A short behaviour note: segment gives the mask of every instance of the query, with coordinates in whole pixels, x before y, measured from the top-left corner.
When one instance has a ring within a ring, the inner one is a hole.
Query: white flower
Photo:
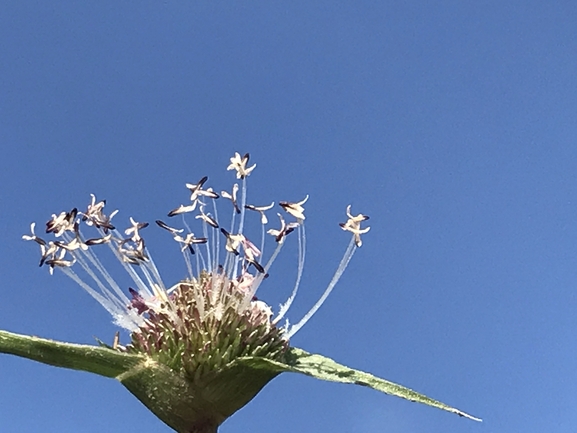
[[[141,239],[139,232],[140,229],[148,227],[149,223],[139,223],[135,221],[132,217],[130,217],[131,227],[125,230],[125,235],[130,235],[130,239],[134,242],[139,242]]]
[[[185,230],[183,229],[178,229],[168,226],[167,224],[160,220],[156,220],[157,225],[158,225],[162,228],[168,231],[174,235],[175,234],[181,233]]]
[[[240,153],[236,152],[234,157],[230,158],[231,163],[227,168],[227,170],[236,170],[238,179],[244,179],[253,171],[256,166],[256,164],[248,168],[246,166],[249,160],[249,153],[247,153],[241,158]]]
[[[196,219],[200,219],[202,220],[211,226],[215,228],[219,228],[219,226],[215,219],[213,218],[209,215],[204,213],[204,206],[200,206],[200,214],[195,217]]]
[[[362,241],[360,235],[366,233],[370,230],[370,226],[363,229],[360,228],[360,224],[364,221],[368,220],[370,218],[368,216],[361,214],[354,216],[350,213],[351,205],[348,205],[346,212],[349,219],[348,219],[346,223],[340,223],[341,228],[346,231],[353,233],[355,241],[357,247],[362,247]]]
[[[241,235],[242,237],[240,241],[241,246],[242,244],[244,254],[247,260],[251,262],[255,262],[257,258],[261,255],[261,251],[250,241],[243,235]]]
[[[266,206],[262,206],[258,207],[253,205],[245,205],[245,208],[251,210],[259,212],[261,216],[261,224],[265,225],[269,222],[266,216],[265,211],[270,210],[274,205],[274,200],[270,205]]]
[[[105,215],[103,212],[104,206],[105,208],[106,201],[96,202],[96,196],[93,194],[91,194],[91,204],[89,204],[86,212],[84,212],[82,219],[88,226],[94,226],[97,228],[102,228],[105,234],[108,233],[108,230],[113,230],[116,228],[110,223],[111,219],[115,216],[118,210],[113,211],[110,215]]]
[[[46,242],[42,239],[35,235],[35,224],[34,222],[30,224],[31,235],[23,235],[21,239],[34,241],[40,245],[46,245]]]
[[[195,201],[190,205],[182,205],[182,203],[179,207],[172,210],[168,213],[168,216],[171,217],[181,214],[192,212],[196,209],[197,203],[197,201]]]
[[[55,236],[58,237],[62,236],[67,231],[74,232],[74,222],[77,215],[77,209],[75,208],[68,212],[61,212],[58,216],[54,214],[52,215],[52,219],[46,223],[46,233],[54,233]]]
[[[211,187],[205,190],[201,189],[209,177],[205,176],[196,184],[187,183],[186,186],[191,192],[191,196],[190,199],[193,203],[198,200],[201,196],[211,198],[219,198],[218,194],[214,192]]]
[[[227,191],[221,191],[221,196],[224,198],[231,200],[232,203],[235,210],[237,214],[240,214],[241,212],[237,202],[237,195],[239,188],[238,184],[236,183],[235,182],[232,189],[232,193],[228,193]]]
[[[57,242],[49,241],[47,245],[41,245],[41,255],[40,266],[48,263],[46,261],[56,259],[58,254],[60,254],[60,260],[62,257],[62,251]],[[52,274],[52,268],[51,271]]]
[[[299,226],[299,224],[295,222],[290,222],[292,223],[287,224],[281,214],[277,214],[280,220],[281,226],[279,230],[273,229],[268,229],[267,233],[275,237],[276,243],[282,243],[285,237],[292,232],[295,228]]]
[[[76,261],[76,259],[69,260],[65,260],[64,257],[66,253],[66,250],[62,249],[59,253],[55,255],[51,258],[46,260],[45,263],[50,266],[50,273],[52,274],[55,267],[65,268],[66,267],[71,267]]]
[[[236,255],[239,255],[238,247],[245,239],[242,234],[234,234],[228,233],[224,228],[220,228],[221,232],[225,235],[226,239],[226,245],[225,247],[226,251],[230,252]]]
[[[282,201],[279,204],[285,211],[291,215],[296,218],[299,223],[303,222],[305,218],[304,213],[304,209],[302,205],[308,200],[309,196],[307,195],[302,201],[294,203]]]
[[[203,244],[207,242],[207,238],[196,238],[193,233],[188,233],[184,238],[179,235],[174,235],[174,240],[178,242],[183,244],[181,251],[188,249],[193,255],[195,252],[193,248],[192,245],[199,244]]]
[[[65,250],[69,251],[73,251],[78,249],[87,250],[89,246],[90,245],[83,242],[78,236],[68,242],[61,242],[59,241],[55,242],[58,246],[59,247]],[[92,243],[93,245],[96,243]]]

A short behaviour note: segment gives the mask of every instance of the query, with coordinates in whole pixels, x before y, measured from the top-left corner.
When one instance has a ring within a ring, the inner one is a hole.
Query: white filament
[[[342,275],[357,248],[355,243],[354,236],[353,236],[337,269],[325,291],[321,297],[317,302],[301,320],[297,324],[292,326],[285,336],[286,339],[289,339],[297,333],[310,319],[322,305],[333,289]]]

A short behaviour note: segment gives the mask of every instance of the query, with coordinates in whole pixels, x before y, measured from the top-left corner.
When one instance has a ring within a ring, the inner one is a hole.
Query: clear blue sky
[[[255,202],[297,200],[310,193],[307,205],[307,261],[301,292],[290,315],[294,322],[314,303],[330,278],[349,239],[336,224],[343,221],[345,205],[369,215],[372,228],[328,302],[291,343],[408,386],[485,419],[481,424],[359,387],[325,383],[297,375],[282,375],[222,427],[222,432],[392,432],[574,432],[577,424],[576,332],[577,328],[577,76],[576,3],[527,1],[301,2],[119,2],[5,1],[0,18],[0,193],[1,275],[0,329],[89,344],[95,336],[110,342],[115,331],[107,312],[63,275],[37,268],[37,248],[20,240],[32,220],[42,224],[54,212],[85,206],[93,192],[119,210],[118,223],[131,217],[152,222],[187,199],[185,184],[206,175],[217,189],[229,187],[234,176],[223,171],[234,151],[249,152],[258,169],[250,177],[249,193]],[[0,354],[0,432],[160,432],[169,431],[117,382]],[[184,276],[185,264],[164,232],[150,227],[148,245],[167,281]],[[288,295],[296,272],[290,250],[258,294],[274,306]]]

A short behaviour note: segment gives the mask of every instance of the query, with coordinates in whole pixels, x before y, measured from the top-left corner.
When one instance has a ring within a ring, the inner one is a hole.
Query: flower
[[[363,214],[353,215],[347,206],[347,221],[339,226],[352,234],[348,247],[324,293],[297,324],[277,326],[287,314],[298,292],[304,267],[306,244],[303,205],[309,197],[295,203],[282,201],[278,204],[293,220],[287,221],[279,212],[280,228],[264,230],[268,220],[265,214],[274,204],[259,207],[246,204],[247,189],[246,178],[256,167],[245,168],[249,158],[236,153],[227,169],[235,169],[242,182],[241,195],[237,198],[238,184],[233,185],[232,194],[222,193],[233,205],[230,227],[226,230],[218,221],[216,201],[219,197],[212,188],[203,188],[209,177],[204,177],[196,184],[185,184],[191,192],[191,204],[181,205],[168,213],[169,218],[180,215],[185,228],[176,228],[160,220],[155,223],[169,233],[178,245],[186,264],[187,276],[171,286],[166,286],[140,233],[149,225],[130,218],[130,226],[122,233],[110,222],[117,212],[105,213],[106,201],[98,201],[94,194],[85,212],[73,210],[53,215],[46,225],[46,231],[57,239],[47,241],[35,235],[35,223],[30,226],[31,234],[22,237],[37,244],[41,253],[40,266],[48,265],[51,275],[56,267],[76,282],[109,311],[117,325],[130,332],[130,343],[121,345],[119,332],[115,334],[112,346],[101,347],[74,345],[0,331],[0,353],[10,353],[53,365],[83,370],[117,379],[169,426],[180,432],[215,433],[222,422],[247,403],[273,378],[283,372],[297,372],[324,380],[364,385],[392,395],[419,402],[474,419],[470,415],[397,384],[339,364],[328,358],[291,347],[289,341],[310,319],[329,296],[361,242],[360,236],[370,230],[360,225],[369,218]],[[294,231],[298,242],[298,259],[295,284],[286,302],[277,311],[255,295],[289,236]],[[133,280],[133,287],[120,287],[94,252],[106,245]],[[261,234],[260,248],[255,245],[245,228],[245,210],[260,212]],[[203,237],[196,237],[184,217],[197,209],[199,214],[192,220],[201,224]],[[263,259],[266,233],[273,235],[276,247],[268,259]],[[214,210],[212,216],[202,199],[210,200]],[[96,231],[98,236],[86,237],[85,229]],[[222,235],[225,241],[220,252]]]
[[[195,217],[196,219],[200,219],[209,225],[214,228],[219,228],[219,226],[215,219],[210,216],[209,214],[205,214],[204,211],[204,206],[203,204],[200,208],[200,214]]]
[[[130,217],[131,227],[125,230],[125,234],[127,235],[131,235],[130,239],[135,242],[140,242],[141,238],[139,231],[141,229],[148,227],[149,223],[139,223],[135,221],[132,217]]]
[[[278,216],[280,220],[281,226],[279,230],[273,229],[268,229],[267,233],[275,237],[275,241],[278,243],[282,243],[287,235],[291,233],[295,228],[299,227],[299,223],[293,222],[287,224],[284,219],[282,215],[278,212]]]
[[[361,222],[363,222],[369,219],[369,217],[365,215],[361,214],[354,216],[350,213],[351,205],[348,205],[346,211],[348,218],[349,218],[346,223],[341,223],[340,225],[343,230],[353,233],[356,245],[358,247],[362,246],[362,243],[360,235],[367,233],[370,229],[370,227],[366,227],[365,229],[361,229],[360,226]]]
[[[230,194],[224,191],[220,194],[233,203],[231,226],[226,229],[218,222],[216,201],[220,196],[211,188],[204,188],[209,179],[205,175],[195,184],[185,184],[191,194],[189,204],[183,204],[168,213],[169,217],[181,216],[184,228],[176,228],[156,219],[156,224],[169,233],[179,245],[187,268],[187,277],[171,285],[166,285],[145,243],[143,231],[150,224],[130,218],[130,225],[123,233],[110,223],[117,212],[105,213],[106,201],[98,201],[94,194],[85,212],[73,210],[53,215],[46,225],[46,232],[55,235],[56,241],[47,241],[35,235],[33,222],[30,235],[24,235],[23,239],[36,242],[41,248],[41,265],[49,266],[51,274],[56,267],[76,282],[100,303],[112,315],[114,323],[130,333],[130,343],[123,345],[115,337],[114,349],[129,354],[142,354],[184,376],[191,385],[199,386],[236,360],[248,356],[283,362],[289,348],[289,340],[312,316],[328,296],[360,243],[360,234],[366,233],[358,227],[366,217],[352,217],[347,209],[349,221],[341,226],[353,234],[350,246],[323,296],[303,318],[294,325],[277,326],[284,318],[298,291],[303,270],[305,253],[304,204],[309,197],[295,203],[280,200],[279,205],[292,220],[288,221],[279,213],[280,228],[264,231],[268,220],[265,213],[275,205],[255,206],[246,204],[247,187],[246,178],[256,166],[246,167],[250,155],[235,153],[227,170],[236,170],[236,177],[242,180],[242,188],[234,183]],[[291,294],[275,315],[272,307],[256,296],[258,288],[269,275],[270,268],[292,232],[296,232],[299,248],[299,255],[296,280]],[[133,280],[133,287],[121,287],[95,254],[105,244]],[[261,229],[260,249],[245,231],[246,210],[259,212]],[[202,237],[198,237],[190,230],[185,214],[197,211],[194,220],[201,224]],[[274,237],[276,247],[268,259],[263,261],[266,232]],[[224,251],[220,251],[220,236],[224,237]],[[96,236],[86,236],[85,230],[96,231]],[[262,384],[248,393],[258,392]],[[215,209],[213,213],[208,212],[209,205]],[[238,400],[243,404],[247,398]]]
[[[24,235],[21,237],[25,240],[30,241],[34,241],[41,246],[45,246],[46,242],[42,239],[35,235],[35,225],[37,225],[33,222],[30,226],[31,235]]]
[[[260,213],[261,217],[261,223],[263,226],[267,224],[268,220],[266,216],[265,211],[272,209],[274,205],[274,200],[270,205],[266,206],[256,206],[248,204],[244,206],[246,209],[256,211]]]
[[[186,186],[191,192],[190,200],[194,203],[198,202],[199,198],[202,197],[215,198],[219,198],[218,194],[216,193],[210,188],[203,190],[202,187],[209,177],[205,176],[196,184],[187,183]]]
[[[236,213],[239,214],[242,212],[238,206],[237,199],[237,195],[239,187],[237,183],[235,183],[232,188],[232,193],[228,193],[227,191],[221,191],[221,196],[224,198],[231,200],[232,203]]]
[[[249,160],[249,153],[247,153],[241,158],[240,153],[236,152],[234,157],[230,158],[231,163],[227,168],[227,170],[236,170],[238,179],[244,179],[253,171],[256,166],[256,164],[248,168],[246,166]]]
[[[298,223],[302,223],[305,219],[304,212],[304,208],[301,206],[308,200],[309,196],[307,195],[302,201],[294,203],[287,202],[283,201],[279,202],[279,204],[285,211],[291,215],[296,218]]]

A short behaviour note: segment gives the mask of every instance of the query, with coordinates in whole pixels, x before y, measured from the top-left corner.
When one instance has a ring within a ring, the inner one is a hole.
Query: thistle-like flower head
[[[45,240],[36,235],[34,222],[23,239],[34,242],[40,249],[40,266],[47,266],[52,274],[56,268],[75,281],[109,311],[115,324],[130,332],[130,343],[122,345],[117,331],[112,347],[99,348],[62,343],[0,331],[0,353],[11,353],[53,365],[84,370],[117,379],[169,426],[182,433],[215,433],[222,422],[252,399],[269,381],[282,372],[297,372],[325,380],[364,385],[392,395],[419,402],[477,420],[471,415],[397,384],[339,364],[330,359],[289,346],[289,341],[315,313],[329,296],[358,247],[362,245],[361,236],[371,229],[361,225],[370,218],[364,214],[352,215],[350,205],[346,208],[347,220],[339,226],[352,235],[343,257],[322,296],[299,322],[280,326],[297,294],[303,272],[306,246],[304,205],[309,197],[297,202],[280,201],[279,226],[266,230],[268,219],[266,214],[274,205],[247,204],[247,178],[257,165],[247,167],[249,156],[236,153],[228,167],[242,182],[218,194],[207,184],[208,176],[186,186],[190,192],[190,203],[180,205],[168,213],[168,217],[177,217],[177,224],[156,220],[156,224],[173,238],[184,257],[187,273],[183,279],[169,286],[165,285],[142,236],[149,224],[130,218],[130,225],[122,232],[111,223],[117,212],[105,213],[106,201],[98,201],[93,194],[86,211],[73,210],[53,215],[46,225],[46,233],[53,235],[54,240]],[[277,311],[256,296],[261,283],[274,284],[268,277],[273,263],[290,236],[297,239],[299,253],[295,283],[288,299]],[[108,247],[134,281],[131,287],[121,287],[94,252]],[[230,224],[224,227],[219,220],[216,202],[221,196],[232,203]],[[245,225],[245,214],[260,215],[260,242],[258,247]],[[265,256],[265,236],[275,245],[271,256]],[[188,223],[200,225],[195,235]],[[88,229],[96,234],[88,236]]]
[[[361,245],[360,235],[367,232],[360,224],[369,218],[363,215],[352,216],[347,207],[348,222],[340,224],[342,228],[352,233],[351,241],[335,274],[321,298],[296,325],[278,325],[287,313],[298,291],[304,266],[306,239],[304,225],[304,205],[309,196],[298,202],[280,201],[279,228],[265,229],[268,222],[266,214],[275,204],[261,206],[247,203],[247,177],[257,165],[247,167],[249,156],[236,153],[228,167],[242,181],[220,195],[207,185],[208,177],[204,176],[196,183],[185,184],[190,193],[190,203],[182,204],[168,212],[168,217],[176,219],[176,225],[157,219],[156,224],[167,232],[178,245],[186,263],[187,275],[181,281],[166,285],[149,252],[143,235],[149,224],[130,218],[130,225],[121,232],[111,222],[117,211],[105,213],[106,201],[97,201],[95,194],[85,211],[72,210],[53,215],[46,225],[46,232],[53,235],[55,240],[44,240],[35,234],[35,224],[31,224],[31,234],[22,237],[26,240],[33,241],[41,248],[40,266],[49,266],[50,274],[57,268],[74,280],[110,312],[116,324],[130,332],[130,342],[124,346],[116,339],[114,350],[143,355],[181,376],[189,386],[202,391],[195,401],[199,406],[195,413],[204,413],[199,422],[217,425],[252,398],[275,374],[269,372],[257,380],[241,374],[227,384],[214,385],[216,378],[225,374],[238,359],[250,357],[282,362],[289,347],[289,340],[312,316],[328,296],[343,272],[357,247]],[[277,312],[257,296],[257,290],[269,275],[272,264],[293,232],[298,241],[299,253],[296,280],[291,294]],[[132,287],[121,287],[103,265],[95,251],[107,248],[116,257],[133,280]],[[232,206],[230,224],[224,228],[219,220],[217,201],[222,195]],[[245,218],[258,216],[261,229],[259,246],[245,228]],[[275,248],[266,260],[264,255],[267,233]],[[193,223],[200,225],[196,235],[189,227]],[[87,235],[88,229],[96,234]]]

